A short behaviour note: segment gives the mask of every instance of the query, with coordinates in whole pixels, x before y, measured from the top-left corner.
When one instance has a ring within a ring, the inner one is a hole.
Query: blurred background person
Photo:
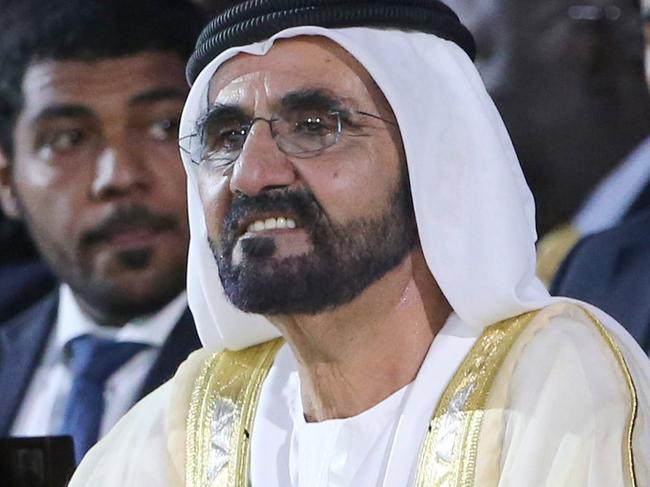
[[[29,234],[22,221],[7,217],[0,207],[0,325],[53,290],[56,284],[56,279],[41,258],[33,243]],[[193,3],[211,15],[215,15],[220,12],[237,4],[238,0],[194,0]]]
[[[645,209],[630,219],[609,230],[585,238],[579,242],[563,264],[551,289],[552,293],[578,298],[595,304],[623,323],[648,354],[650,354],[650,209]],[[641,0],[645,34],[646,76],[650,90],[650,0]],[[646,165],[650,165],[650,154],[645,154]]]
[[[183,69],[204,21],[198,9],[186,0],[0,0],[0,200],[5,214],[24,221],[39,251],[60,282],[56,292],[0,328],[0,435],[21,436],[67,434],[73,435],[77,459],[139,399],[172,376],[178,364],[199,344],[184,293],[188,239],[185,176],[180,162],[177,138],[180,113],[188,91]]]
[[[478,48],[477,66],[507,125],[537,204],[539,233],[545,238],[539,244],[539,274],[548,283],[570,249],[580,237],[606,229],[650,206],[650,143],[646,139],[650,131],[650,98],[644,84],[641,28],[638,3],[634,0],[606,0],[541,2],[529,0],[447,0],[476,37]]]
[[[650,351],[650,210],[645,210],[634,217],[609,230],[586,237],[577,244],[561,267],[551,288],[553,294],[569,296],[595,304],[622,323],[649,355]]]

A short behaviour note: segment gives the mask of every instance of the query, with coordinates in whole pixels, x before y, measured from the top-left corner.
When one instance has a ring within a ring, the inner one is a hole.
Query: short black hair
[[[0,148],[9,158],[13,155],[13,132],[15,121],[23,106],[22,82],[26,71],[32,63],[44,60],[85,60],[89,61],[126,56],[149,50],[171,52],[179,55],[183,60],[187,60],[192,52],[199,33],[206,21],[201,10],[188,0],[0,0],[0,88]]]

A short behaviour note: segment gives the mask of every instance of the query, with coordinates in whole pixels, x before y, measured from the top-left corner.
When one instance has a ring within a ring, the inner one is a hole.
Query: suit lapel
[[[54,293],[4,325],[0,329],[0,437],[8,435],[30,381],[38,365],[49,335],[55,323],[58,304],[58,293]]]
[[[136,401],[140,399],[161,385],[172,377],[175,373],[177,368],[187,357],[191,352],[201,347],[200,341],[197,334],[193,318],[189,310],[187,308],[164,343],[156,360],[146,377]]]

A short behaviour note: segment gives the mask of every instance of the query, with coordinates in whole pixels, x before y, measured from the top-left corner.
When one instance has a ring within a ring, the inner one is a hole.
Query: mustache
[[[140,228],[144,228],[154,231],[160,231],[169,229],[174,227],[178,224],[176,218],[168,214],[154,212],[143,206],[137,205],[118,208],[102,220],[92,228],[82,234],[81,241],[82,245],[90,245],[107,240],[116,234],[122,232]]]
[[[239,194],[233,201],[224,220],[224,235],[226,240],[231,240],[237,237],[241,232],[243,224],[257,214],[270,212],[285,213],[299,219],[305,228],[309,224],[313,224],[324,218],[324,212],[311,191],[305,189],[301,190],[292,190],[283,189],[274,190],[252,197]]]

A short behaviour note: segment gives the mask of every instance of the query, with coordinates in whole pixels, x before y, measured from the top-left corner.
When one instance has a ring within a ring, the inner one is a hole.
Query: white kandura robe
[[[300,413],[297,378],[293,356],[286,345],[281,349],[263,387],[252,433],[251,479],[253,487],[276,487],[363,486],[404,487],[412,484],[422,440],[435,407],[449,380],[477,338],[472,328],[453,314],[434,340],[414,382],[376,406],[356,417],[307,426],[295,413]],[[621,450],[624,433],[620,418],[626,405],[620,398],[625,387],[619,380],[615,367],[609,368],[601,358],[611,352],[590,331],[566,318],[552,318],[551,324],[538,333],[513,372],[498,487],[522,486],[569,487],[581,486],[610,487],[625,486]],[[198,351],[179,371],[175,379],[137,405],[102,442],[88,453],[70,486],[173,487],[184,485],[187,401],[194,384],[186,378],[195,376],[208,354]],[[638,425],[635,440],[638,487],[649,485],[648,468],[649,441],[647,418],[643,414]],[[649,382],[641,380],[637,384],[641,407],[647,408]],[[631,355],[623,348],[634,372],[636,349]]]
[[[280,351],[265,383],[254,425],[252,448],[252,486],[285,487],[334,487],[407,485],[415,466],[420,445],[433,411],[448,382],[478,337],[453,313],[433,342],[415,381],[374,407],[355,417],[312,424],[305,423],[300,400],[295,360],[286,344]]]
[[[415,381],[380,404],[353,418],[309,425],[295,415],[303,410],[297,403],[299,390],[295,360],[288,346],[282,346],[264,384],[253,430],[251,452],[251,473],[253,487],[343,486],[376,485],[406,485],[416,462],[420,443],[438,399],[458,366],[478,336],[453,313],[433,342]],[[185,406],[174,407],[188,395],[193,384],[185,384],[186,391],[178,392],[179,384],[174,384],[176,378],[140,402],[114,429],[107,438],[89,452],[70,486],[118,487],[184,486],[185,432]],[[336,442],[329,448],[315,449],[316,429]],[[344,456],[344,462],[331,461]],[[382,424],[382,431],[377,431],[376,424]],[[311,483],[319,477],[322,483]],[[172,387],[178,389],[173,395]]]

